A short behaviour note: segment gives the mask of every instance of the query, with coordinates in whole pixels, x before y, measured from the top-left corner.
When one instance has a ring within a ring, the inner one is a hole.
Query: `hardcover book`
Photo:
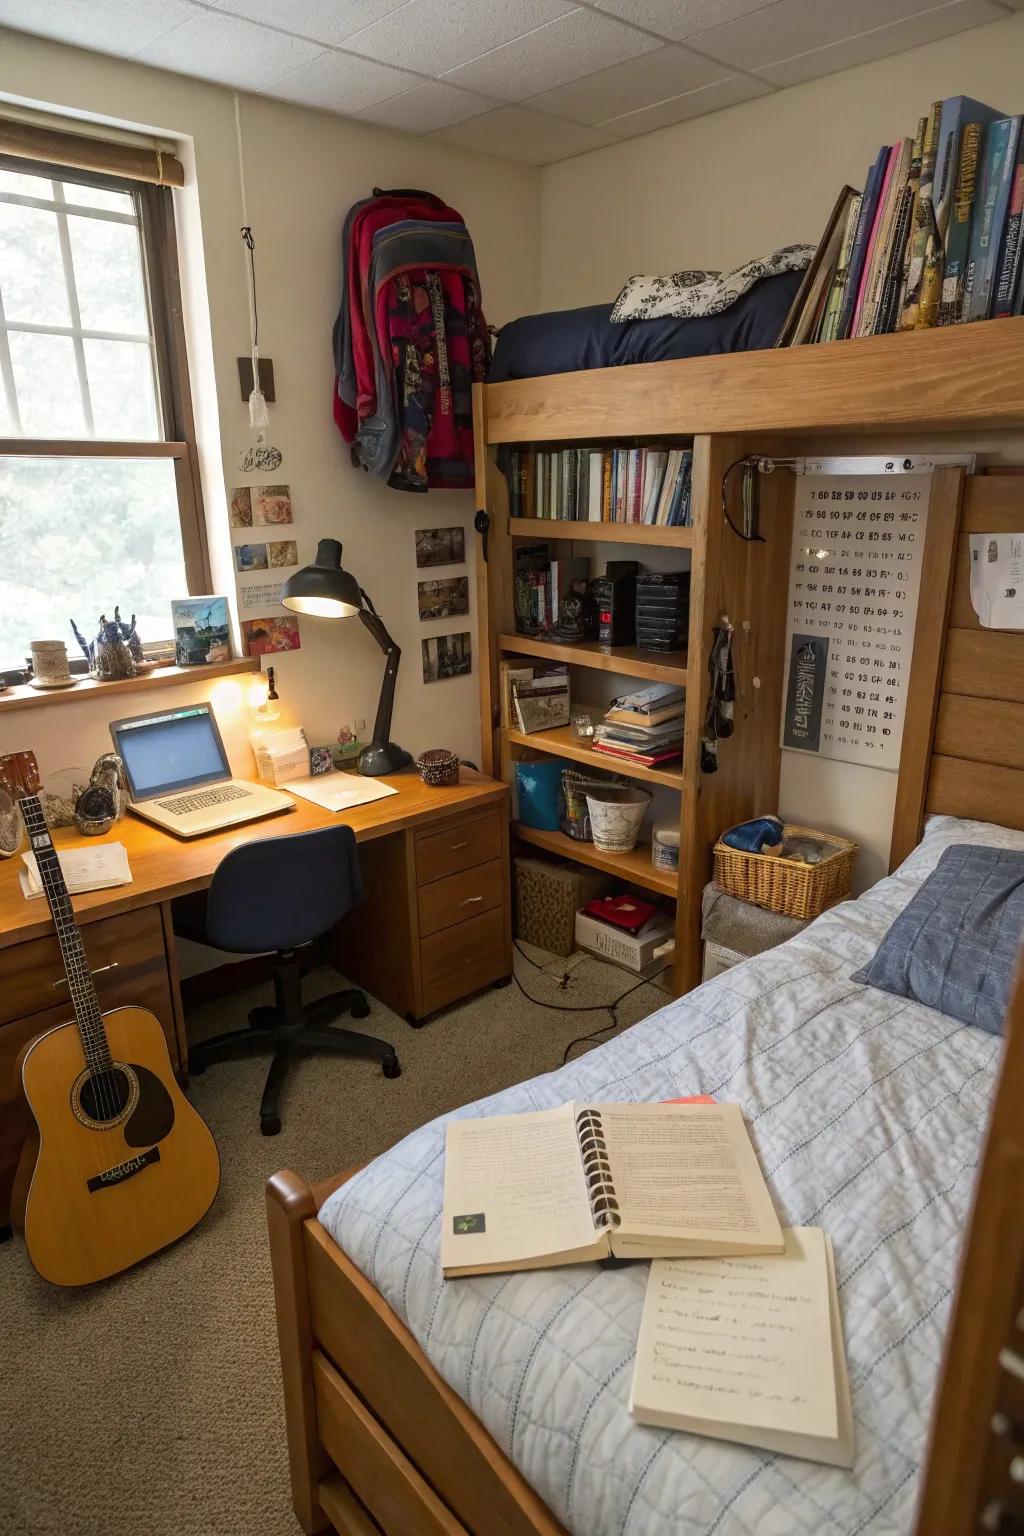
[[[836,339],[844,339],[852,334],[852,327],[863,274],[869,240],[873,225],[885,169],[888,162],[889,148],[885,145],[880,151],[866,178],[850,259],[850,266],[836,329]]]
[[[972,223],[961,319],[966,322],[987,318],[993,300],[996,271],[1009,200],[1021,123],[1021,117],[1008,117],[990,124],[985,135],[974,217]]]
[[[994,317],[1002,317],[1020,312],[1022,277],[1022,217],[1024,213],[1024,131],[1018,138],[1017,155],[1002,245],[992,313]]]
[[[975,198],[978,162],[983,128],[979,122],[968,122],[963,127],[955,190],[946,237],[944,271],[939,318],[940,325],[953,324],[960,319],[963,300],[964,280],[968,257],[971,221]]]

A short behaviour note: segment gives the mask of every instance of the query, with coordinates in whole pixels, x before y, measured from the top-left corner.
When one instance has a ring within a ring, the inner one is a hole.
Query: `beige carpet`
[[[36,1277],[18,1240],[0,1244],[0,1534],[13,1536],[292,1536],[300,1530],[291,1512],[263,1210],[263,1184],[270,1173],[286,1165],[315,1180],[365,1160],[436,1114],[557,1066],[570,1039],[610,1023],[609,1016],[575,1011],[621,995],[632,983],[627,973],[577,955],[567,962],[530,950],[551,972],[544,975],[517,954],[516,970],[530,993],[571,1011],[561,1016],[528,1001],[516,985],[483,994],[416,1031],[379,1005],[357,1027],[391,1040],[399,1050],[403,1076],[388,1082],[370,1062],[307,1058],[296,1066],[285,1095],[282,1134],[269,1140],[259,1136],[257,1108],[266,1064],[256,1059],[213,1066],[193,1084],[193,1099],[217,1136],[223,1181],[214,1208],[192,1236],[129,1274],[81,1292],[55,1291]],[[202,1007],[190,1022],[195,1037],[234,1027],[263,995],[254,992]],[[622,1003],[620,1028],[643,1017],[666,1000],[654,986],[644,986]],[[333,990],[338,978],[325,970],[309,980],[309,992]]]

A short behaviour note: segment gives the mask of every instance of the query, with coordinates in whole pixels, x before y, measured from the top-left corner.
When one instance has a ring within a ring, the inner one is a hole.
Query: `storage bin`
[[[575,923],[577,910],[596,898],[608,894],[614,884],[610,877],[555,858],[546,859],[533,856],[519,856],[514,859],[515,881],[515,932],[517,938],[562,956],[567,956],[575,950]]]
[[[816,918],[825,908],[846,897],[850,893],[853,865],[859,846],[846,838],[787,823],[784,830],[784,841],[794,837],[813,838],[831,847],[832,851],[817,865],[771,855],[750,853],[731,848],[719,841],[714,848],[714,881],[731,895],[769,910],[800,919]]]

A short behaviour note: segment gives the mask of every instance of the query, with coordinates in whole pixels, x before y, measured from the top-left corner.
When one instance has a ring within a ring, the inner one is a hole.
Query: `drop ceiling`
[[[553,162],[994,21],[1024,6],[1024,0],[676,0],[427,0],[0,0],[0,24],[206,80],[538,165]]]

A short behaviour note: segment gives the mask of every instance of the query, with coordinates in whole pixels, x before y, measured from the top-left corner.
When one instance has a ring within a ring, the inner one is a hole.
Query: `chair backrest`
[[[354,832],[347,825],[338,826],[246,843],[227,854],[215,871],[209,889],[206,914],[206,933],[209,944],[230,952],[247,953],[290,949],[323,935],[364,897]]]

